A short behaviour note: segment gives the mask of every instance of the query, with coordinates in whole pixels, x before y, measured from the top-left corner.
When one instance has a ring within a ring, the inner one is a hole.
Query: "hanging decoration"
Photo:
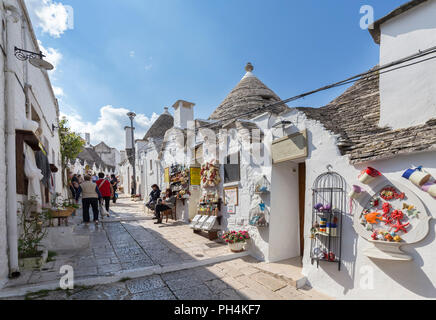
[[[348,195],[350,199],[349,204],[349,211],[351,215],[353,212],[353,200],[356,200],[360,198],[364,192],[364,191],[360,186],[354,185],[353,186],[349,194]]]
[[[430,174],[425,171],[424,171],[422,166],[418,167],[409,169],[405,171],[402,177],[409,180],[410,181],[414,184],[419,187],[421,187],[428,182],[431,178],[431,174]]]
[[[360,182],[365,184],[369,184],[375,180],[376,179],[382,176],[382,174],[377,170],[371,167],[368,167],[368,168],[362,171],[358,178]]]
[[[202,164],[200,175],[201,173],[201,179],[202,187],[214,187],[218,186],[221,181],[220,175],[219,172],[219,167],[212,163],[207,163],[203,165]]]
[[[427,183],[422,186],[422,190],[426,192],[431,196],[435,198],[436,198],[436,183],[432,182],[434,183]]]
[[[380,192],[373,197],[369,202],[368,207],[363,210],[361,217],[361,223],[367,231],[372,231],[371,239],[375,241],[399,242],[402,241],[401,235],[408,233],[410,227],[412,226],[410,220],[416,218],[419,212],[414,205],[409,205],[408,203],[402,202],[406,197],[405,193],[398,191],[398,189],[390,185],[382,188]],[[400,201],[400,205],[397,206],[398,201]]]

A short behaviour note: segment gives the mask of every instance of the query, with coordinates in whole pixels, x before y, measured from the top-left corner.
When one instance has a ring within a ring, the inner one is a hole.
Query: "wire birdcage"
[[[346,181],[342,176],[335,172],[329,171],[316,178],[313,187],[312,214],[311,245],[311,256],[312,264],[316,261],[318,268],[320,261],[324,261],[334,263],[338,263],[338,269],[341,270],[341,260],[342,228],[343,216],[346,211]]]

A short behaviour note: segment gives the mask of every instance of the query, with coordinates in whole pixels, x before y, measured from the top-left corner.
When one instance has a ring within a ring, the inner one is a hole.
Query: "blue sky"
[[[362,30],[359,25],[361,16],[359,12],[361,5],[373,5],[376,20],[407,1],[405,0],[331,0],[281,1],[253,0],[88,0],[26,0],[39,38],[44,48],[55,55],[56,69],[50,76],[60,100],[61,111],[69,116],[73,129],[82,132],[91,130],[94,144],[103,139],[114,146],[122,147],[122,129],[128,123],[123,111],[132,110],[140,114],[138,125],[138,136],[142,135],[164,106],[170,106],[180,98],[196,103],[195,114],[197,118],[207,118],[244,75],[244,66],[249,60],[255,66],[254,74],[284,99],[367,70],[378,63],[379,47],[374,43],[367,30]],[[344,90],[339,88],[294,102],[290,106],[318,107],[326,104]],[[74,28],[70,30],[56,24],[62,23],[61,5],[68,5],[74,8]],[[51,17],[44,13],[45,6],[54,13]],[[54,19],[49,25],[43,19]]]

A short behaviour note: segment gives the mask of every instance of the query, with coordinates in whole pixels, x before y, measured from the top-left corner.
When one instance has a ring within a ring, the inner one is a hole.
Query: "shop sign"
[[[199,186],[201,183],[201,168],[197,167],[191,167],[190,170],[190,181],[192,186]]]
[[[272,146],[272,156],[274,164],[297,159],[304,158],[308,157],[307,138],[307,130],[302,131],[273,141]]]
[[[170,168],[165,168],[164,181],[166,183],[170,183]]]
[[[236,209],[234,205],[228,205],[227,208],[227,213],[231,214],[235,214],[236,213]]]

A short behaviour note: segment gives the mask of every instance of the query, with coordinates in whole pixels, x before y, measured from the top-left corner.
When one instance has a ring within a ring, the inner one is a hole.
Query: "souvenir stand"
[[[186,199],[189,199],[190,193],[189,189],[190,183],[189,173],[190,174],[189,168],[186,168],[182,165],[173,165],[170,169],[169,175],[170,183],[170,188],[173,194],[177,196],[176,208],[177,213],[177,204],[179,201],[183,203],[184,207]]]
[[[270,184],[265,175],[255,184],[255,190],[256,200],[253,208],[250,209],[250,213],[249,222],[250,226],[261,228],[270,226],[269,225],[270,218],[269,211],[266,205],[265,201],[269,202],[270,194]]]
[[[344,213],[345,215],[346,205],[345,180],[339,174],[330,171],[323,174],[316,179],[313,188],[312,226],[311,233],[311,257],[312,263],[316,262],[318,267],[321,261],[333,263],[337,263],[339,271],[341,267],[342,222]]]
[[[408,169],[402,177],[412,182],[407,186],[399,181],[387,178],[373,168],[369,168],[359,176],[360,182],[369,186],[373,191],[353,200],[357,203],[354,216],[354,227],[357,233],[372,245],[364,250],[364,254],[369,257],[375,259],[402,261],[411,261],[413,257],[401,250],[401,246],[417,243],[423,240],[429,233],[431,216],[423,202],[409,187],[414,186],[426,192],[426,186],[432,177],[420,167],[415,169]],[[372,171],[378,173],[372,175],[371,179],[365,179],[365,174]]]
[[[219,194],[219,185],[221,181],[219,170],[219,166],[212,163],[207,163],[202,165],[200,174],[201,178],[202,195],[198,205],[197,215],[194,217],[190,226],[194,231],[194,233],[200,233],[203,231],[207,232],[210,240],[214,240],[218,238],[218,231],[220,230],[221,220],[221,214],[222,200]]]

